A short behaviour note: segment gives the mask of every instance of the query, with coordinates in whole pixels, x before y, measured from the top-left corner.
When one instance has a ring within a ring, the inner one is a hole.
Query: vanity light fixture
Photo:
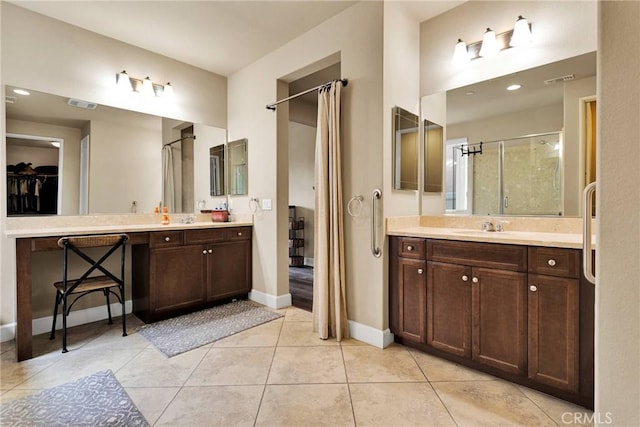
[[[30,92],[26,91],[28,90],[20,89],[14,89],[13,92],[17,94],[26,96],[30,95]]]
[[[145,79],[139,79],[131,77],[124,70],[116,74],[116,84],[118,89],[123,93],[136,92],[148,97],[169,97],[173,96],[173,87],[169,82],[165,85],[153,83],[148,75]]]
[[[512,84],[507,87],[506,90],[510,91],[514,91],[520,89],[522,86],[519,84]]]
[[[52,146],[56,147],[57,148],[61,147],[60,146],[60,142],[56,141],[51,141],[53,142],[50,142]]]
[[[492,56],[498,53],[500,49],[496,38],[496,34],[491,28],[487,28],[483,36],[481,47],[479,52],[479,56],[484,57]]]
[[[517,18],[513,29],[502,33],[497,34],[491,28],[487,28],[481,41],[475,42],[467,45],[462,39],[458,39],[455,46],[453,60],[453,64],[462,64],[475,59],[492,56],[503,50],[513,47],[517,47],[524,46],[531,42],[532,38],[531,25],[526,18],[521,15]]]

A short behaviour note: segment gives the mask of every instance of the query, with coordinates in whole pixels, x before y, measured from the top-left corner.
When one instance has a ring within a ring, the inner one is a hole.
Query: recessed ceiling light
[[[30,92],[27,91],[23,89],[14,89],[13,92],[20,95],[30,95]]]
[[[514,91],[520,89],[522,86],[518,84],[513,84],[505,88],[509,91]]]

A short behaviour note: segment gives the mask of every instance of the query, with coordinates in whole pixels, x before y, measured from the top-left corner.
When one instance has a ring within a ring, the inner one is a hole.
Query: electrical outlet
[[[262,202],[262,210],[268,211],[266,210],[272,210],[272,199],[263,199]]]

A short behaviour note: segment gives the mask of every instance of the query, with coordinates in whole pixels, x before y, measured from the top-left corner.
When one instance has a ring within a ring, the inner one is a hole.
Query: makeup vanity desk
[[[154,215],[115,215],[111,216],[56,217],[34,219],[30,218],[8,218],[6,236],[16,242],[16,350],[18,362],[32,358],[32,257],[34,253],[61,250],[57,245],[58,238],[70,235],[127,233],[129,237],[127,244],[131,251],[131,291],[134,313],[145,322],[150,322],[206,307],[236,297],[245,297],[251,289],[252,217],[240,218],[234,222],[214,223],[201,214],[192,224],[174,223],[167,225],[158,224]]]

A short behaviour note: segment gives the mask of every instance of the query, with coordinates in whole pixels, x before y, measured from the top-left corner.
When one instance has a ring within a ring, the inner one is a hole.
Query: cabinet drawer
[[[580,251],[572,249],[551,248],[543,247],[529,247],[528,252],[528,271],[531,273],[565,277],[579,278],[580,274]]]
[[[422,259],[422,260],[426,259],[425,254],[426,254],[425,247],[425,239],[419,238],[403,237],[398,239],[398,253],[400,257],[407,258]]]
[[[516,245],[488,243],[436,240],[427,240],[427,260],[433,261],[506,270],[527,272],[527,247]]]
[[[226,228],[211,228],[207,229],[187,230],[185,232],[185,244],[196,244],[218,242],[225,241]]]
[[[154,232],[149,234],[149,248],[171,247],[183,245],[183,231],[177,230],[167,231]]]
[[[250,240],[252,233],[251,227],[239,227],[235,228],[231,228],[227,229],[227,240]]]

